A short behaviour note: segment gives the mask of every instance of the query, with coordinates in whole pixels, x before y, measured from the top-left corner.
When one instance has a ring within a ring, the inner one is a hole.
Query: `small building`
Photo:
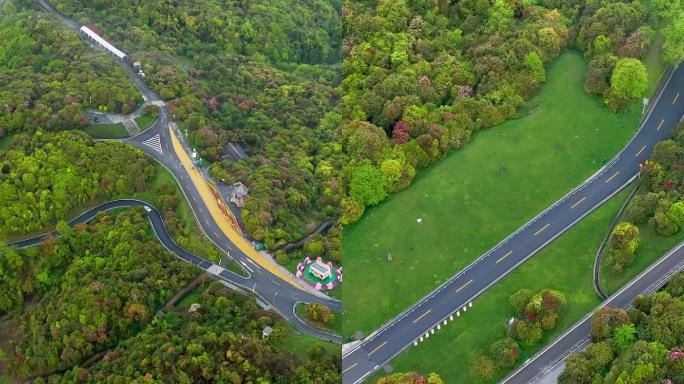
[[[311,274],[321,280],[325,280],[331,276],[331,268],[329,265],[325,264],[321,261],[315,261],[311,266],[309,270]]]
[[[99,46],[105,49],[106,51],[122,61],[127,61],[127,55],[110,43],[100,36],[100,35],[90,28],[86,26],[82,26],[80,29],[80,33],[93,42]]]
[[[263,328],[262,333],[262,338],[267,338],[273,332],[273,328],[269,326],[267,326]]]
[[[227,160],[232,162],[236,162],[240,160],[247,159],[248,156],[238,143],[231,143],[229,142],[224,145],[221,155],[221,160]]]
[[[245,200],[248,194],[249,190],[245,185],[240,182],[238,182],[234,184],[233,183],[229,201],[233,203],[238,207],[244,207]]]

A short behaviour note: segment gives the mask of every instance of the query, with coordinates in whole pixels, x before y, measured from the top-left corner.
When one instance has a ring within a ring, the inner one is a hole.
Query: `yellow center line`
[[[379,346],[374,349],[369,353],[368,352],[368,356],[370,356],[376,352],[386,344],[387,344],[387,341],[382,342]]]
[[[678,99],[678,98],[680,94],[679,92],[678,92],[675,97],[673,101],[673,104],[675,104]]]
[[[512,254],[512,251],[510,251],[496,261],[496,263],[498,263],[505,259],[507,257]]]
[[[412,324],[413,323],[414,324],[420,320],[425,316],[431,312],[431,309],[428,310],[417,318],[413,320]]]
[[[536,236],[538,235],[550,226],[550,223],[547,223],[547,224],[536,232],[535,233],[534,235]]]
[[[570,207],[572,208],[570,209],[573,209],[580,204],[585,200],[586,200],[586,197],[583,197]]]
[[[457,293],[464,289],[466,287],[473,282],[473,279],[470,280],[464,284],[455,291]]]
[[[200,200],[204,202],[208,210],[208,215],[201,215],[207,222],[210,217],[217,224],[220,231],[224,233],[231,242],[251,259],[282,280],[300,289],[303,289],[299,283],[279,269],[274,266],[262,255],[253,248],[250,243],[232,227],[229,221],[221,211],[212,192],[206,181],[198,172],[193,169],[192,161],[183,148],[173,129],[170,126],[168,132],[170,136],[172,147],[182,166],[185,170],[198,192]],[[191,195],[194,201],[194,195]],[[200,213],[202,211],[200,204]]]
[[[645,150],[646,146],[645,144],[635,155],[634,157],[637,157]]]
[[[610,181],[618,175],[620,174],[620,171],[617,171],[617,172],[608,178],[605,182],[606,183],[610,182]]]
[[[665,122],[665,118],[662,118],[657,128],[657,131],[659,131],[664,123]]]
[[[343,373],[343,374],[354,368],[359,363],[355,363],[353,364],[341,372]]]

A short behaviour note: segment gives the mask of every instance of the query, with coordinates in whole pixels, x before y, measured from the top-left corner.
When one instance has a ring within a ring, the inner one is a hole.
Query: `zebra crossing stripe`
[[[157,134],[156,135],[142,142],[144,144],[149,146],[161,154],[162,153],[162,149],[160,140],[160,136],[161,135]]]

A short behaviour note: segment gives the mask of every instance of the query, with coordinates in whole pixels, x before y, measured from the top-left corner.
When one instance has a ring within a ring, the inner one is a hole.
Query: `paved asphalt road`
[[[546,375],[554,376],[562,371],[563,359],[572,353],[584,349],[591,342],[591,320],[592,314],[601,307],[625,308],[629,307],[634,298],[639,295],[652,293],[664,285],[667,280],[673,275],[684,268],[684,242],[676,246],[676,247],[606,300],[598,307],[584,317],[563,334],[534,356],[528,360],[517,370],[500,382],[502,384],[529,384],[545,382],[555,382],[554,378],[546,379]]]
[[[658,96],[654,97],[653,106],[638,132],[619,154],[593,176],[472,263],[460,272],[350,350],[346,350],[343,356],[343,384],[349,384],[361,382],[403,350],[425,335],[458,311],[465,307],[490,286],[502,278],[603,203],[623,188],[638,175],[639,164],[647,159],[656,143],[668,137],[684,113],[684,66],[680,66],[669,74]],[[432,337],[440,337],[438,329]]]
[[[250,273],[248,278],[233,276],[227,271],[219,276],[232,284],[240,286],[252,292],[265,302],[270,304],[285,318],[302,331],[325,340],[341,343],[341,337],[311,327],[294,314],[294,306],[298,303],[317,303],[325,305],[334,311],[342,311],[341,301],[320,294],[316,294],[296,288],[255,263],[228,239],[213,219],[186,171],[182,166],[172,147],[168,125],[171,120],[167,106],[163,106],[155,123],[140,134],[125,141],[151,156],[168,170],[176,180],[189,204],[200,227],[209,240]],[[151,211],[150,218],[160,241],[182,259],[206,270],[211,266],[210,262],[181,250],[168,236],[161,223],[154,222],[161,219]],[[140,91],[146,102],[161,102],[160,97],[148,87],[129,64],[121,62],[121,64],[134,84]],[[64,23],[71,29],[78,33],[78,25],[59,13],[45,0],[35,0],[38,6]],[[109,204],[123,204],[115,202],[111,202],[84,213],[83,218],[87,218],[99,209],[112,208]],[[129,204],[138,205],[142,203],[131,203],[135,200],[126,200]],[[168,246],[173,243],[174,247]]]
[[[248,276],[242,276],[219,267],[211,262],[206,260],[187,251],[175,243],[165,227],[162,216],[155,207],[143,201],[132,199],[120,199],[107,202],[90,209],[69,221],[68,225],[72,227],[77,224],[85,223],[95,218],[98,212],[124,208],[139,207],[149,207],[145,210],[157,238],[164,247],[180,259],[194,265],[198,268],[231,285],[246,291],[252,291],[259,294],[261,299],[273,305],[279,304],[280,308],[276,308],[284,317],[302,331],[322,339],[339,343],[339,336],[325,332],[310,326],[296,316],[292,310],[296,302],[315,302],[328,305],[330,303],[315,296],[306,296],[306,293],[287,284],[273,281],[265,287],[259,287],[259,279],[255,278],[255,273]],[[57,231],[6,244],[13,247],[24,248],[40,244],[49,235],[53,237],[60,236]],[[281,288],[285,286],[291,287],[292,291],[283,293]]]

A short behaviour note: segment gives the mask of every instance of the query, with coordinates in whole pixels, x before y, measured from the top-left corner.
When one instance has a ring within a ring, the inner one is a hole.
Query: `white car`
[[[145,205],[144,208],[147,212],[151,212],[152,210],[150,207]]]

